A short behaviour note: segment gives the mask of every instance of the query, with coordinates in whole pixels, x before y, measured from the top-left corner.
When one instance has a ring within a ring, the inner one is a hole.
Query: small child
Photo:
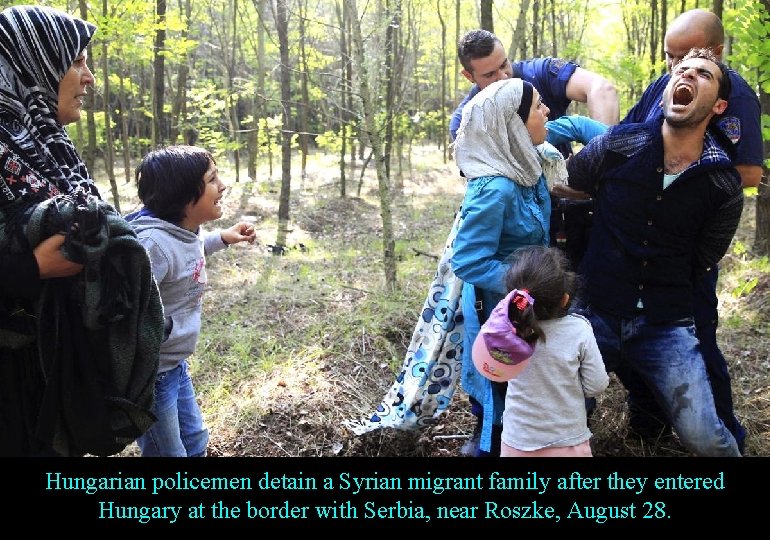
[[[153,274],[159,290],[164,310],[164,340],[161,345],[158,374],[155,384],[155,402],[153,411],[158,421],[136,441],[143,456],[160,457],[205,457],[209,437],[188,371],[188,358],[193,354],[200,333],[202,298],[207,282],[204,257],[239,241],[253,243],[256,237],[254,227],[246,223],[238,223],[226,229],[206,232],[201,229],[202,224],[219,219],[223,212],[221,204],[226,186],[219,176],[214,158],[207,150],[191,146],[171,146],[148,153],[136,170],[139,200],[145,205],[138,211],[126,217],[137,233],[138,238],[149,254]]]
[[[511,291],[495,308],[474,343],[473,362],[484,376],[493,380],[508,380],[503,421],[501,457],[592,457],[589,439],[591,435],[587,422],[585,398],[596,397],[608,387],[609,379],[590,324],[583,316],[566,313],[577,288],[577,275],[568,270],[569,264],[562,250],[541,246],[526,246],[514,251],[511,265],[505,276],[506,289]]]

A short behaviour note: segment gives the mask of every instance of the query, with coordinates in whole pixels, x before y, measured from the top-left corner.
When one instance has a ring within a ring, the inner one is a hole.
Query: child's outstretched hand
[[[256,232],[253,225],[245,222],[241,222],[221,231],[221,237],[224,243],[229,245],[240,242],[247,242],[253,244],[256,239]]]

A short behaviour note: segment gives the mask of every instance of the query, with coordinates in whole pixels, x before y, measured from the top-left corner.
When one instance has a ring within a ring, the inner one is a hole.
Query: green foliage
[[[750,84],[755,83],[761,86],[764,92],[770,93],[770,38],[770,15],[760,2],[753,0],[743,0],[736,3],[735,8],[726,10],[725,17],[725,25],[728,31],[735,36],[736,43],[729,60],[734,67],[736,63],[746,68],[739,70]],[[762,132],[764,140],[770,140],[770,117],[766,110],[762,116]]]
[[[751,293],[759,283],[759,275],[770,273],[770,259],[766,256],[758,258],[751,258],[747,247],[742,241],[736,241],[733,247],[733,253],[742,260],[745,268],[744,272],[746,276],[742,282],[741,282],[731,290],[731,294],[738,299]]]
[[[316,144],[318,148],[328,153],[337,154],[341,151],[342,145],[342,133],[349,139],[355,136],[354,127],[352,124],[341,126],[337,131],[330,130],[318,135],[316,138]]]
[[[269,151],[275,153],[280,146],[280,139],[282,123],[281,115],[269,117],[259,119],[258,123],[260,135],[260,149],[266,152]]]
[[[736,44],[730,57],[731,64],[738,63],[756,74],[757,82],[761,84],[766,91],[770,92],[770,42],[766,38],[770,33],[770,15],[761,3],[750,0],[744,0],[737,4],[735,8],[727,11],[725,15],[725,25],[728,31],[735,36]],[[765,36],[765,39],[758,39],[759,36]]]

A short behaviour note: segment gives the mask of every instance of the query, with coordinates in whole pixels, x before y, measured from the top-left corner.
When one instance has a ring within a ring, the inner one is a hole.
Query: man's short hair
[[[682,61],[693,58],[706,59],[713,62],[719,67],[721,74],[719,85],[718,97],[727,101],[728,101],[731,91],[731,81],[729,76],[728,67],[718,59],[711,49],[707,48],[693,48],[683,57]]]
[[[480,29],[468,31],[459,41],[457,52],[458,58],[464,69],[472,73],[470,62],[475,59],[487,57],[492,53],[497,43],[502,44],[500,40],[492,33],[486,30]]]

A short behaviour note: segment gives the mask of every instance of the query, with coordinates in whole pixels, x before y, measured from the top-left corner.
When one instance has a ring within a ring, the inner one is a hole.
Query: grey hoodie
[[[222,241],[220,230],[205,233],[201,228],[196,234],[164,220],[146,215],[135,215],[126,217],[137,233],[139,241],[148,252],[154,277],[159,289],[164,311],[164,340],[160,347],[159,373],[174,369],[194,352],[201,327],[202,296],[206,288],[207,278],[205,267],[205,257],[228,246]]]

